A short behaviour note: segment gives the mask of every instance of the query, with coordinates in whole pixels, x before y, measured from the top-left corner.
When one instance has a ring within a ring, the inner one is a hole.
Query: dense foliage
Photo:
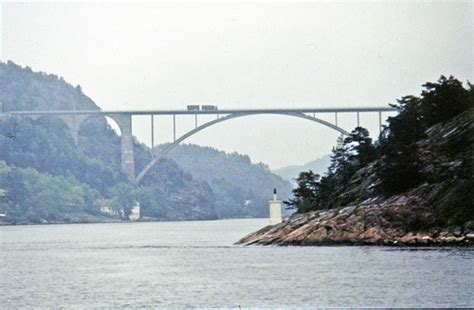
[[[0,89],[1,95],[0,100],[3,105],[3,111],[26,110],[58,110],[75,109],[94,110],[98,108],[92,100],[83,93],[81,87],[78,85],[74,87],[65,81],[63,77],[59,77],[53,74],[48,74],[41,72],[33,72],[30,67],[22,68],[10,61],[6,63],[0,63]]]
[[[20,168],[8,166],[4,161],[0,161],[0,187],[8,190],[7,194],[1,199],[0,206],[0,213],[8,215],[10,221],[18,223],[29,222],[41,222],[42,220],[68,222],[73,220],[78,221],[87,221],[93,216],[100,216],[98,203],[99,193],[88,186],[79,182],[74,177],[53,176],[46,174],[42,174],[31,168]]]
[[[447,78],[443,76],[435,83],[425,83],[420,97],[410,96],[402,97],[395,106],[399,111],[398,116],[388,118],[388,126],[384,131],[380,143],[379,150],[383,163],[378,175],[382,178],[383,193],[388,194],[397,194],[422,183],[425,179],[421,173],[421,164],[416,151],[416,142],[426,137],[426,130],[434,125],[448,120],[474,106],[474,90],[471,84],[468,84],[468,89],[464,88],[461,82],[452,77]]]
[[[467,188],[474,188],[473,175],[473,150],[471,126],[474,103],[474,89],[469,82],[466,89],[461,82],[452,77],[441,76],[437,83],[425,83],[420,96],[403,96],[394,107],[398,108],[399,114],[388,118],[388,124],[381,133],[378,143],[373,144],[366,129],[359,127],[355,129],[345,139],[341,137],[332,152],[331,164],[326,174],[322,177],[310,171],[301,173],[297,179],[298,186],[294,191],[294,198],[285,203],[301,212],[338,207],[347,202],[347,197],[372,198],[382,195],[387,197],[405,192],[423,184],[438,185],[439,190],[432,189],[433,197],[427,197],[434,206],[439,206],[440,217],[464,219],[473,217],[473,198],[472,191]],[[363,182],[361,175],[368,176],[368,171],[373,171],[374,182],[365,188],[363,193],[359,185]],[[437,139],[436,131],[446,130],[442,125],[454,127]],[[459,121],[454,118],[462,114],[463,118]]]
[[[345,138],[340,137],[337,142],[337,146],[333,149],[331,157],[331,163],[325,176],[322,177],[310,170],[307,172],[301,172],[296,180],[298,184],[297,188],[293,192],[295,197],[285,202],[287,205],[295,207],[300,212],[305,212],[313,210],[331,208],[337,206],[337,195],[334,194],[340,192],[346,189],[350,179],[356,171],[362,168],[375,158],[375,148],[372,143],[369,133],[365,128],[357,127]]]

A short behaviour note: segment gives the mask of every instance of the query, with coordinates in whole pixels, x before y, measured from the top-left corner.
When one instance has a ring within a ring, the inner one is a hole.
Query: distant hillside
[[[176,146],[166,157],[178,163],[178,165],[197,179],[208,182],[216,197],[216,209],[220,216],[224,217],[261,216],[267,216],[268,210],[268,200],[271,196],[274,188],[277,188],[279,195],[282,199],[288,199],[291,193],[292,188],[289,182],[272,173],[267,166],[261,163],[253,164],[248,156],[235,153],[227,153],[208,147],[204,147],[188,144]],[[165,145],[160,145],[158,150]]]
[[[100,212],[100,206],[104,204],[115,210],[124,210],[126,216],[134,200],[140,202],[143,216],[155,219],[208,219],[217,218],[215,207],[215,196],[208,184],[194,179],[191,175],[182,171],[174,161],[164,160],[157,164],[143,180],[142,186],[133,185],[121,171],[120,160],[120,139],[102,117],[92,118],[85,122],[80,131],[79,144],[75,145],[65,124],[59,119],[52,117],[36,119],[12,117],[0,122],[0,188],[5,195],[0,200],[0,213],[7,215],[0,220],[13,223],[100,221],[107,217],[111,220],[118,219],[118,215],[105,215]],[[57,76],[32,71],[9,62],[0,64],[0,100],[3,104],[3,111],[20,110],[38,110],[61,109],[100,109],[90,98],[83,94],[80,87],[74,87]],[[135,143],[136,170],[141,170],[151,159],[150,151],[144,145]]]
[[[248,156],[224,153],[213,149],[194,146],[182,146],[170,153],[169,157],[158,162],[143,179],[139,187],[131,182],[121,171],[120,156],[120,138],[103,117],[93,117],[84,122],[79,132],[78,146],[75,144],[66,125],[59,118],[47,117],[38,119],[11,117],[0,121],[0,214],[6,214],[0,220],[9,223],[84,222],[121,219],[120,212],[112,215],[100,211],[104,206],[116,211],[123,210],[125,218],[135,200],[140,203],[142,217],[159,220],[206,219],[268,216],[267,202],[275,186],[283,198],[287,198],[291,189],[290,183],[271,173],[264,164],[251,164]],[[24,110],[52,110],[77,109],[98,110],[98,106],[84,94],[80,86],[73,87],[61,77],[31,70],[9,62],[0,64],[0,101],[3,111]],[[134,147],[136,170],[140,171],[151,159],[151,149],[135,141]]]
[[[301,171],[306,171],[311,170],[315,173],[322,175],[326,172],[330,164],[330,155],[326,155],[322,157],[313,161],[308,162],[302,165],[293,165],[280,168],[272,171],[276,174],[280,176],[284,179],[290,181],[292,185],[296,186],[296,182],[295,180],[298,176]]]
[[[23,68],[10,61],[6,63],[0,63],[0,98],[4,111],[25,110],[65,110],[74,108],[88,110],[96,110],[100,108],[88,97],[83,93],[79,84],[75,87],[65,81],[64,78],[53,74],[47,74],[43,72],[33,72],[30,67]]]

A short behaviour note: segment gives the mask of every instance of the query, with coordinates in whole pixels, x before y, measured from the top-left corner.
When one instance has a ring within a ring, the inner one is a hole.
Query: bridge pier
[[[135,179],[134,149],[132,131],[132,114],[127,114],[122,113],[118,114],[111,114],[107,115],[115,121],[119,127],[121,132],[121,163],[123,172],[125,172],[129,179],[134,181]]]

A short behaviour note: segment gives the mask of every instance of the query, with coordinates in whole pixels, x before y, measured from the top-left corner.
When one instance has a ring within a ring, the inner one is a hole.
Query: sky
[[[441,75],[453,75],[462,81],[473,80],[474,15],[472,1],[326,1],[293,3],[289,2],[232,2],[65,3],[3,3],[1,23],[1,58],[33,69],[62,76],[73,85],[80,84],[84,92],[104,110],[151,109],[184,109],[187,104],[213,104],[221,109],[240,108],[268,108],[384,106],[405,95],[419,95],[423,83],[436,80]],[[286,116],[260,115],[237,119],[213,126],[190,138],[185,142],[214,147],[223,151],[248,154],[253,162],[265,162],[273,169],[292,164],[302,164],[328,154],[336,141],[338,133],[319,124]],[[155,142],[169,142],[172,138],[171,117],[155,117]],[[133,132],[142,143],[150,144],[150,118],[136,116],[133,120]],[[361,114],[361,124],[376,136],[378,132],[378,114]],[[177,120],[177,136],[193,128],[195,119],[191,116],[180,116]],[[340,127],[350,130],[356,126],[356,116],[352,114],[339,114],[338,119]],[[319,115],[322,119],[333,120],[334,115]]]

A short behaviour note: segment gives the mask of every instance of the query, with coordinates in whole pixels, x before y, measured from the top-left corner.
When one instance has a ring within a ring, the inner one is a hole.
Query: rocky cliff
[[[314,245],[352,244],[363,245],[474,245],[474,197],[473,193],[474,131],[474,108],[450,120],[431,127],[426,131],[426,138],[417,142],[416,150],[426,182],[407,192],[389,197],[384,197],[376,190],[381,181],[376,174],[382,160],[377,160],[355,173],[350,182],[350,187],[339,196],[344,205],[338,209],[314,211],[295,215],[282,223],[264,228],[243,238],[238,242],[243,244]]]

